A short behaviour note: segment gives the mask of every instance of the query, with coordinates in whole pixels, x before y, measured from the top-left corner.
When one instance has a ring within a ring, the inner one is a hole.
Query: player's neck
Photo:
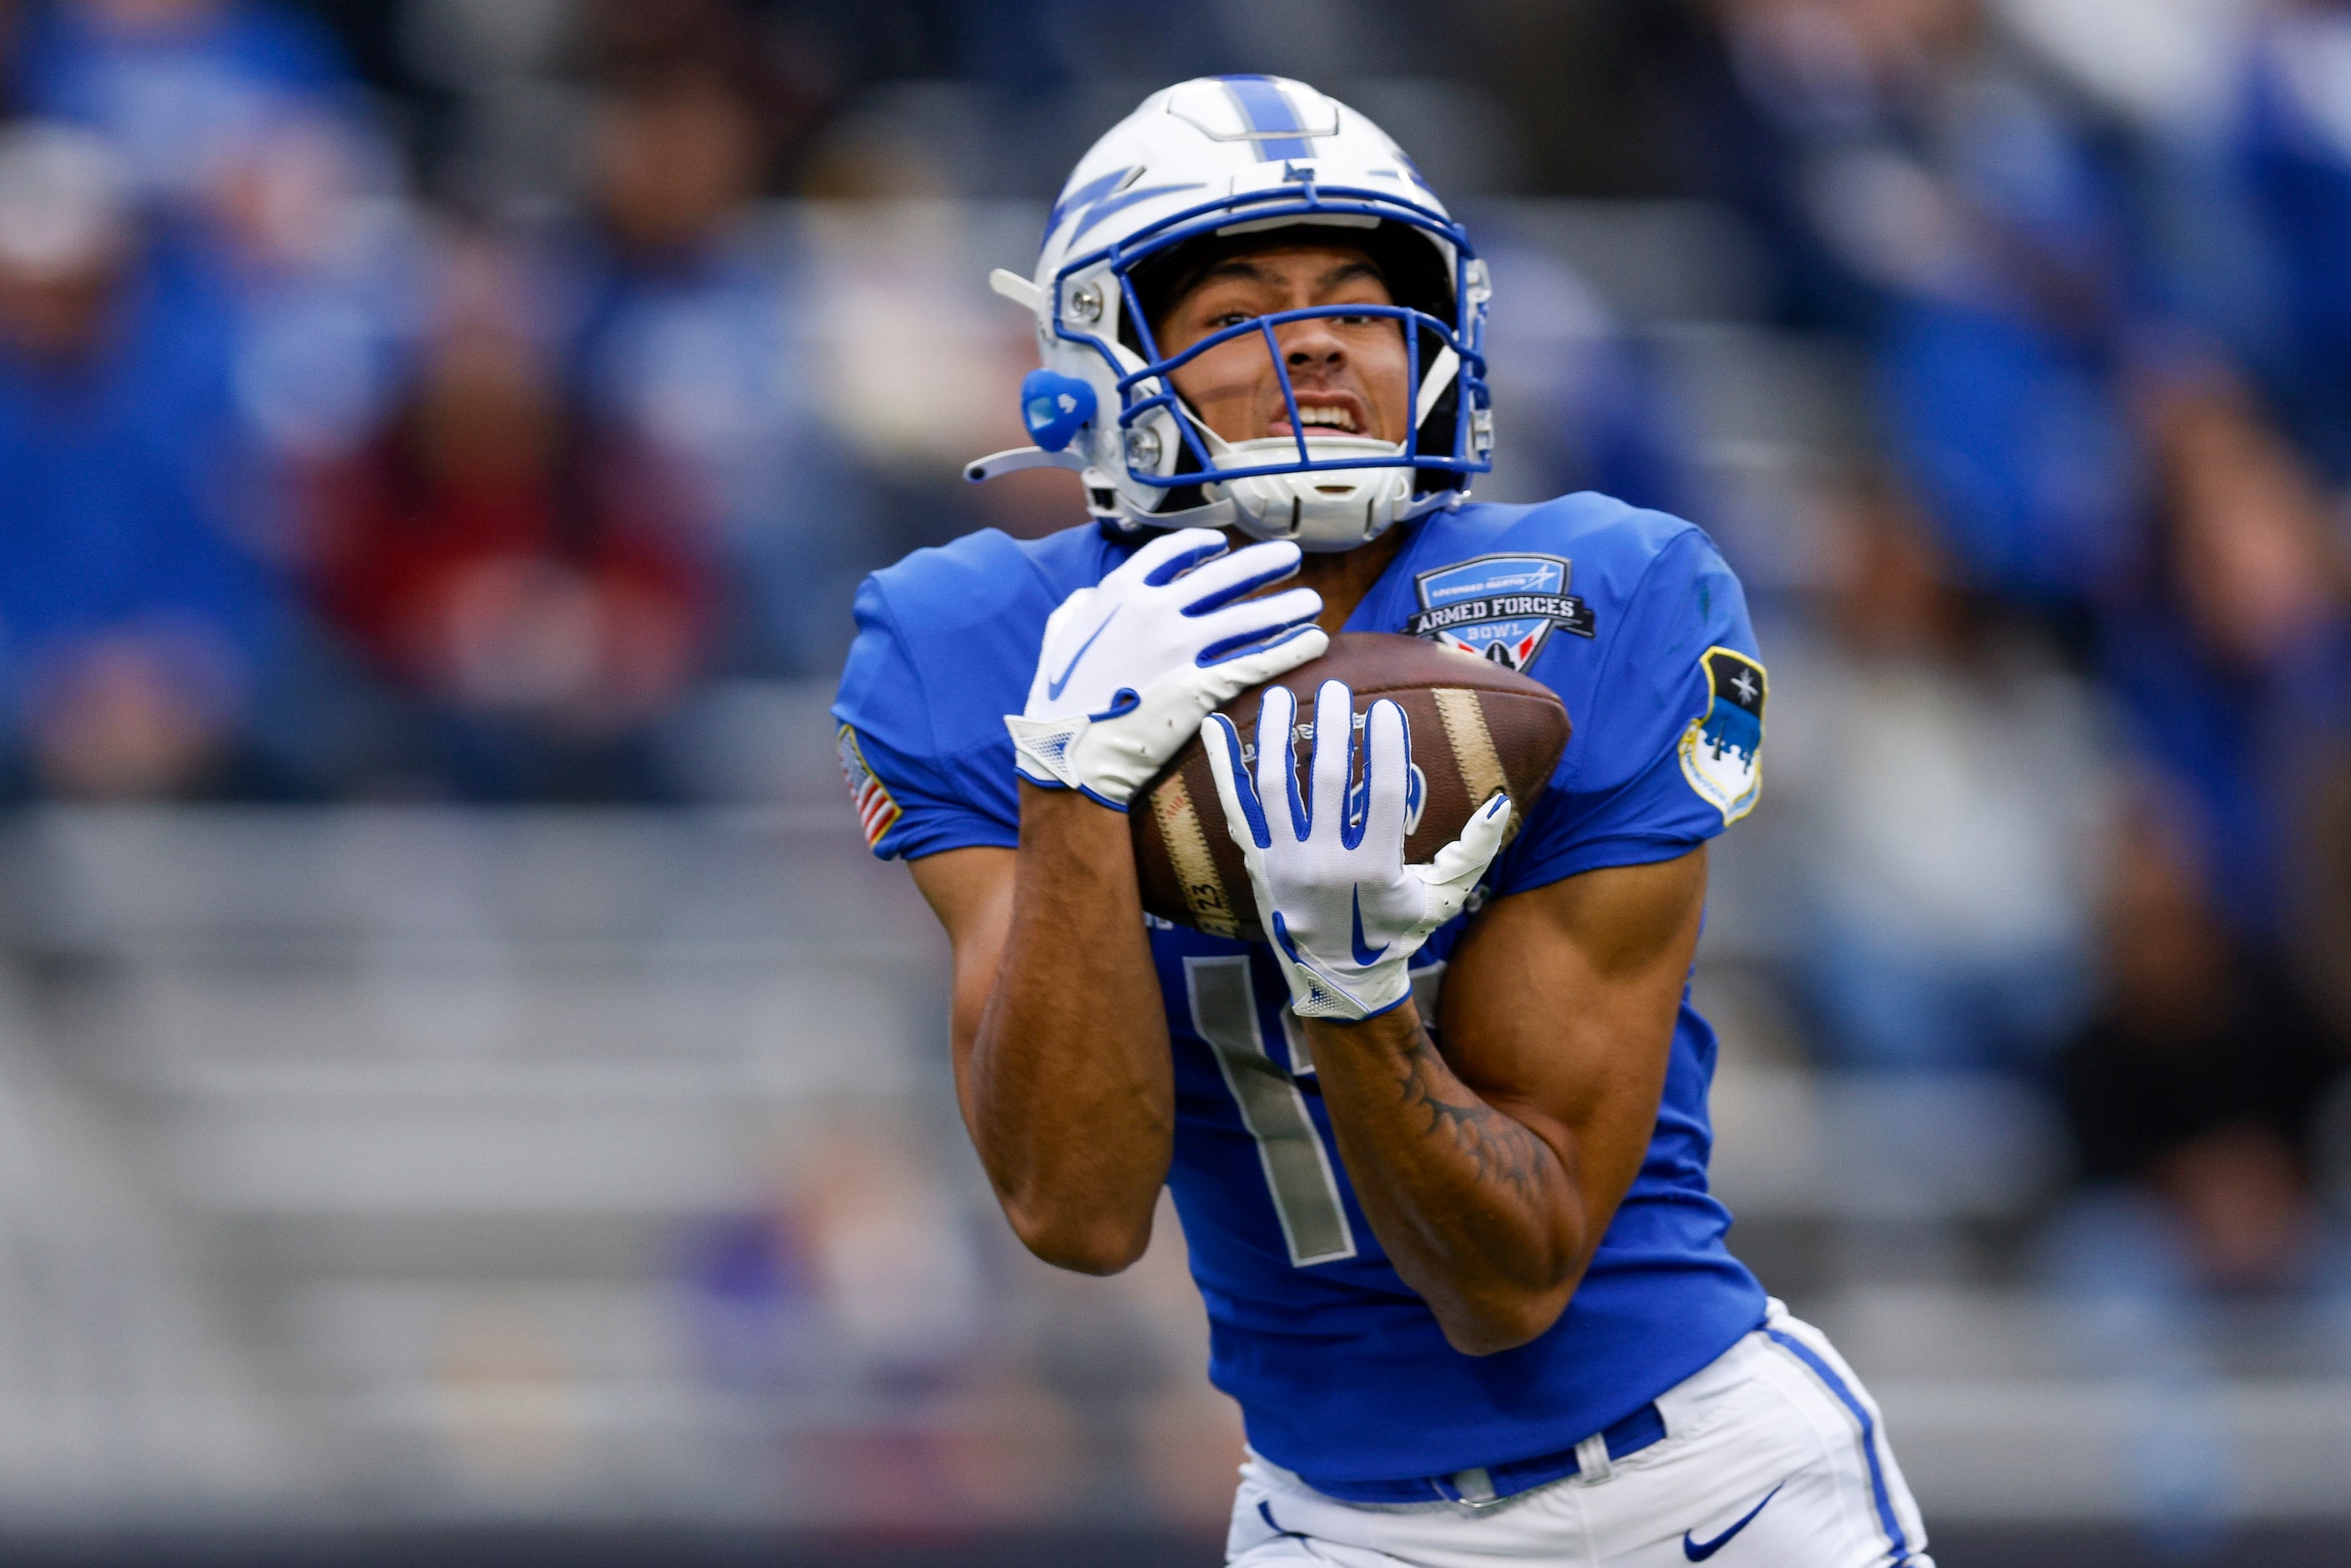
[[[1305,553],[1298,575],[1278,587],[1304,586],[1321,593],[1324,606],[1317,622],[1327,632],[1335,635],[1397,554],[1408,530],[1393,528],[1374,540],[1347,551]],[[1227,530],[1238,548],[1250,542],[1232,530]]]

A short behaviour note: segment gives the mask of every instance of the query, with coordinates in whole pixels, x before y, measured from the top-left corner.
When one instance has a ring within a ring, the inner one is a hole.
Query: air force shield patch
[[[1419,574],[1416,580],[1421,609],[1406,622],[1408,633],[1480,656],[1515,670],[1525,670],[1556,628],[1584,638],[1594,637],[1594,618],[1588,605],[1568,594],[1571,563],[1564,559],[1533,555],[1497,555],[1483,557]]]
[[[1709,691],[1707,712],[1690,723],[1679,744],[1679,758],[1686,779],[1698,795],[1721,811],[1727,825],[1751,811],[1761,793],[1760,756],[1768,689],[1768,674],[1760,662],[1734,650],[1715,645],[1701,659]]]

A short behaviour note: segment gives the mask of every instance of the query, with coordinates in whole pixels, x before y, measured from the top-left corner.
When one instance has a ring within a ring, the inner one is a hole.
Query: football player
[[[1723,1245],[1729,1217],[1706,1188],[1713,1032],[1686,998],[1706,889],[1706,841],[1754,806],[1767,688],[1739,583],[1698,528],[1589,493],[1531,507],[1468,504],[1492,441],[1482,350],[1489,280],[1468,239],[1394,142],[1360,115],[1300,82],[1257,76],[1190,80],[1154,95],[1086,154],[1050,214],[1034,278],[998,272],[997,288],[1035,312],[1045,364],[1022,388],[1034,446],[977,462],[971,476],[1047,464],[1078,471],[1096,523],[1025,543],[991,530],[914,555],[865,582],[836,708],[841,752],[871,847],[906,862],[954,946],[953,1059],[962,1113],[1007,1217],[1033,1253],[1063,1268],[1107,1275],[1144,1252],[1161,1186],[1172,1190],[1212,1326],[1211,1379],[1242,1406],[1249,1444],[1228,1539],[1230,1563],[1458,1565],[1508,1561],[1928,1568],[1923,1528],[1868,1396],[1820,1333],[1789,1316]],[[1574,729],[1547,790],[1527,813],[1496,794],[1430,866],[1402,863],[1414,800],[1403,712],[1383,702],[1356,727],[1347,690],[1326,685],[1308,714],[1280,690],[1265,698],[1258,735],[1292,737],[1313,762],[1302,798],[1281,744],[1249,752],[1214,708],[1318,655],[1338,629],[1420,635],[1510,664],[1558,693]],[[1223,804],[1272,944],[1230,941],[1144,915],[1126,815],[1141,787],[1197,734],[1206,740]]]

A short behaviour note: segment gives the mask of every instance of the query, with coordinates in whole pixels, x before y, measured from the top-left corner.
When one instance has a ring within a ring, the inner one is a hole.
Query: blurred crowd
[[[2351,1038],[2346,821],[2351,783],[2351,5],[2304,0],[1720,0],[1712,28],[1667,51],[1656,90],[1695,188],[1732,205],[1759,236],[1779,319],[1852,344],[1864,363],[1871,438],[1828,489],[1813,586],[1774,607],[1780,802],[1802,815],[1806,926],[1795,968],[1821,1060],[1863,1073],[2003,1073],[2048,1087],[2070,1130],[2079,1183],[2041,1236],[2040,1278],[2076,1311],[2081,1349],[2098,1371],[2146,1381],[2147,1444],[2130,1478],[2147,1508],[2193,1516],[2234,1485],[2202,1383],[2228,1362],[2215,1318],[2252,1303],[2297,1303],[2304,1371],[2351,1366],[2351,1259],[2337,1200]]]
[[[669,731],[713,680],[821,674],[838,654],[843,581],[914,543],[874,525],[814,391],[827,379],[791,251],[756,205],[789,176],[811,100],[747,15],[687,0],[537,8],[426,5],[312,10],[239,0],[67,0],[0,8],[0,491],[9,516],[0,581],[0,746],[14,799],[390,799],[665,800],[696,789]],[[367,21],[404,39],[402,60],[455,55],[478,77],[506,47],[559,102],[518,122],[557,139],[559,169],[534,181],[487,165],[518,133],[496,122],[496,94],[454,112],[411,81],[404,99],[354,74]],[[527,39],[430,37],[515,26]]]
[[[2045,1077],[2064,1094],[2085,1174],[2150,1196],[2128,1222],[2165,1233],[2181,1279],[2252,1291],[2324,1273],[2314,1162],[2327,1086],[2346,1065],[2344,830],[2351,667],[2346,486],[2351,472],[2351,5],[2191,0],[1739,0],[1667,72],[1695,179],[1745,215],[1762,242],[1782,319],[1850,340],[1865,359],[1875,440],[1831,497],[1815,588],[1793,606],[1776,670],[1785,697],[1776,764],[1812,825],[1805,986],[1826,1060],[1865,1071],[2005,1071]]]
[[[845,642],[848,587],[870,567],[979,525],[1042,532],[1078,516],[1056,476],[970,492],[956,460],[1009,444],[1024,333],[977,298],[972,225],[936,198],[1047,198],[1075,152],[1145,89],[1195,70],[1258,67],[1454,84],[1398,134],[1468,194],[1696,196],[1733,215],[1770,324],[1861,363],[1867,432],[1830,462],[1770,570],[1750,571],[1775,684],[1769,812],[1801,847],[1779,899],[1792,942],[1784,977],[1820,1064],[1862,1073],[2009,1075],[2064,1104],[2085,1185],[2052,1230],[2064,1259],[2139,1260],[2050,1277],[2128,1292],[2194,1355],[2193,1302],[2278,1294],[2332,1304],[2351,1365],[2351,1260],[2323,1199],[2351,1018],[2351,4],[2335,0],[1475,0],[1447,6],[969,0],[0,0],[0,798],[674,801],[711,793],[700,723],[728,682],[829,677]],[[1502,499],[1593,486],[1711,520],[1723,481],[1642,349],[1575,272],[1503,218],[1494,224],[1496,383],[1516,401]],[[790,1298],[795,1264],[767,1231],[710,1239],[713,1355],[728,1358],[745,1301]],[[948,81],[986,111],[946,119],[916,90]],[[1024,206],[995,261],[1030,245]]]

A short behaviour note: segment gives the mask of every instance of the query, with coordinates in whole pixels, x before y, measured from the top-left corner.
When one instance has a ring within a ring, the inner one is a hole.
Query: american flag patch
[[[850,794],[869,849],[873,848],[901,817],[903,811],[882,781],[866,764],[852,727],[843,723],[837,733],[838,750]]]

